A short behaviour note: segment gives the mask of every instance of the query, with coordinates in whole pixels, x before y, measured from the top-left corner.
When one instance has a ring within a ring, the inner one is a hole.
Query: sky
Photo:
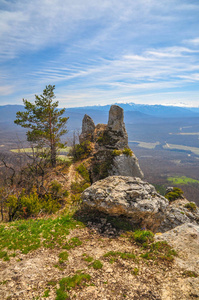
[[[199,106],[199,0],[193,0],[69,0],[0,0],[0,105],[13,104],[23,104],[23,98],[33,102],[35,98],[35,94],[40,95],[48,84],[55,85],[55,95],[61,107],[73,107],[119,103],[155,104],[189,106]]]

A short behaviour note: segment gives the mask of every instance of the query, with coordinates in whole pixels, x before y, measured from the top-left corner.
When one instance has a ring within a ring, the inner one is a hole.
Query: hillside
[[[196,204],[187,200],[179,188],[169,188],[163,198],[151,184],[143,180],[143,174],[135,155],[128,146],[128,136],[125,128],[123,110],[115,105],[110,108],[108,123],[95,126],[93,121],[88,115],[83,118],[80,142],[71,149],[72,161],[60,161],[55,169],[50,167],[47,161],[38,159],[27,165],[20,174],[19,179],[12,176],[12,168],[5,169],[13,181],[1,191],[1,214],[5,221],[0,224],[0,299],[14,300],[39,299],[59,300],[74,299],[83,300],[92,299],[114,299],[189,300],[199,298],[199,281],[198,266],[199,250],[198,246],[199,236],[199,209]],[[183,177],[184,182],[190,181],[187,177]],[[6,222],[9,218],[11,222]]]
[[[46,215],[41,214],[35,219],[17,221],[0,225],[0,282],[1,286],[0,293],[0,299],[47,299],[51,300],[72,299],[84,300],[92,298],[97,299],[144,299],[177,300],[198,299],[198,273],[190,266],[185,268],[177,264],[176,261],[184,261],[184,252],[174,251],[172,247],[165,243],[161,243],[154,240],[152,232],[144,230],[132,225],[129,219],[122,217],[113,217],[103,214],[85,211],[77,200],[78,196],[77,189],[83,186],[84,178],[80,175],[78,166],[87,163],[81,161],[74,166],[63,169],[59,175],[51,174],[55,180],[63,183],[71,191],[65,202],[65,208],[50,217]]]

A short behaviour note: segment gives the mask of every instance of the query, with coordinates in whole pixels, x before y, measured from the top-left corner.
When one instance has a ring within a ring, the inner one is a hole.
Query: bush
[[[39,198],[37,193],[35,191],[29,195],[25,195],[24,189],[19,196],[11,195],[7,198],[6,205],[8,207],[9,221],[11,221],[17,218],[27,218],[33,215],[34,215],[38,214],[41,209],[42,205]]]
[[[118,156],[122,154],[122,151],[120,150],[114,149],[112,152],[113,157],[114,156]]]
[[[59,181],[54,180],[53,182],[52,180],[50,187],[49,186],[49,191],[48,195],[51,195],[52,199],[57,200],[59,200],[63,198],[63,197],[67,197],[69,195],[67,190],[64,190],[62,187],[61,183],[57,182]]]
[[[28,194],[26,194],[24,189],[19,195],[9,195],[5,203],[8,210],[9,220],[10,221],[17,219],[25,219],[29,217],[33,217],[37,216],[40,211],[47,213],[55,213],[59,209],[60,209],[63,198],[67,196],[68,192],[62,188],[61,184],[55,181],[53,181],[50,186],[49,190],[50,191],[43,196],[40,196],[34,189]]]
[[[193,212],[193,211],[197,210],[195,209],[197,208],[195,203],[191,202],[190,202],[186,204],[185,203],[184,207]]]
[[[123,148],[125,149],[121,152],[127,156],[132,156],[133,155],[133,151],[129,148]]]
[[[80,164],[76,169],[83,178],[85,181],[86,182],[90,183],[90,177],[89,172],[85,166],[84,164]]]
[[[84,159],[88,157],[92,151],[91,143],[90,141],[86,141],[80,144],[75,145],[75,147],[71,150],[69,154],[72,156],[73,156],[74,161],[78,161]]]
[[[146,243],[149,241],[152,241],[154,236],[154,235],[151,231],[143,230],[137,230],[133,233],[133,237],[136,242],[141,244]]]
[[[172,191],[167,193],[165,196],[165,198],[166,198],[171,202],[176,200],[177,199],[182,198],[183,192],[180,188],[174,187]]]
[[[82,193],[85,189],[89,187],[90,185],[91,184],[87,183],[81,181],[79,184],[77,181],[75,181],[71,183],[71,190],[73,194],[77,194]]]

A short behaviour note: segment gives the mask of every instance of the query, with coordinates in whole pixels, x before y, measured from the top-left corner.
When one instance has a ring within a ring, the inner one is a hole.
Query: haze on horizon
[[[71,1],[51,0],[0,0],[0,105],[13,104],[22,104],[22,98],[32,101],[35,94],[41,94],[46,85],[51,84],[56,86],[55,93],[61,107],[74,107],[120,103],[154,104],[188,106],[199,106],[199,0],[169,0],[165,1],[149,0],[103,0],[99,1],[91,0],[75,0]]]

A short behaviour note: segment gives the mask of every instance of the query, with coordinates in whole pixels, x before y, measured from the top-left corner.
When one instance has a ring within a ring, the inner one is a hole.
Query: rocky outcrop
[[[190,210],[189,206],[189,204],[187,209],[186,205],[191,203],[186,199],[185,198],[181,199],[178,199],[170,203],[165,212],[165,218],[161,225],[159,229],[159,231],[164,232],[168,231],[172,229],[185,223],[188,223],[199,224],[199,209],[194,202],[195,208]]]
[[[112,105],[109,112],[109,118],[107,127],[104,134],[108,137],[110,142],[108,143],[107,143],[106,147],[114,148],[115,149],[119,149],[128,148],[128,137],[125,126],[124,121],[124,116],[123,109],[120,107],[116,105]]]
[[[199,226],[190,223],[186,223],[184,224],[164,233],[161,235],[157,234],[155,237],[156,241],[158,241],[162,240],[166,241],[178,252],[179,256],[180,257],[176,258],[176,263],[181,267],[187,270],[197,272],[198,274],[199,268]]]
[[[81,143],[86,140],[91,141],[89,142],[93,142],[93,138],[95,127],[95,125],[91,117],[86,114],[85,115],[82,122],[82,132],[79,138],[80,139],[80,143]]]
[[[169,203],[167,199],[157,193],[154,187],[146,182],[142,181],[140,178],[121,176],[110,176],[93,184],[93,185],[85,190],[82,195],[82,199],[85,206],[111,215],[115,215],[119,216],[123,215],[131,219],[132,223],[138,224],[142,227],[149,228],[155,231],[159,227],[165,216],[165,211]]]
[[[110,175],[118,175],[127,176],[138,177],[143,178],[143,174],[138,162],[138,160],[135,155],[134,156],[132,152],[132,155],[130,156],[124,154],[120,154],[120,155],[114,157],[111,170],[109,172]]]
[[[112,105],[109,112],[109,119],[107,125],[103,124],[99,124],[95,127],[93,120],[87,115],[84,116],[82,124],[82,132],[80,136],[80,143],[87,141],[93,142],[92,149],[93,149],[90,169],[91,179],[92,182],[105,178],[108,176],[113,175],[134,176],[138,177],[143,178],[143,173],[139,166],[138,160],[134,154],[130,149],[128,145],[128,136],[125,127],[124,120],[124,116],[123,109],[116,105]],[[119,150],[116,153],[115,150]]]
[[[192,223],[196,225],[199,224],[199,210],[196,206],[192,211],[187,207],[188,200],[184,199],[180,199],[170,203],[166,198],[158,194],[153,186],[148,183],[141,180],[140,178],[123,176],[110,176],[102,180],[98,181],[84,191],[82,195],[83,202],[85,206],[95,210],[103,212],[110,215],[123,216],[130,218],[132,223],[135,223],[141,226],[154,231],[165,232],[185,223]]]

